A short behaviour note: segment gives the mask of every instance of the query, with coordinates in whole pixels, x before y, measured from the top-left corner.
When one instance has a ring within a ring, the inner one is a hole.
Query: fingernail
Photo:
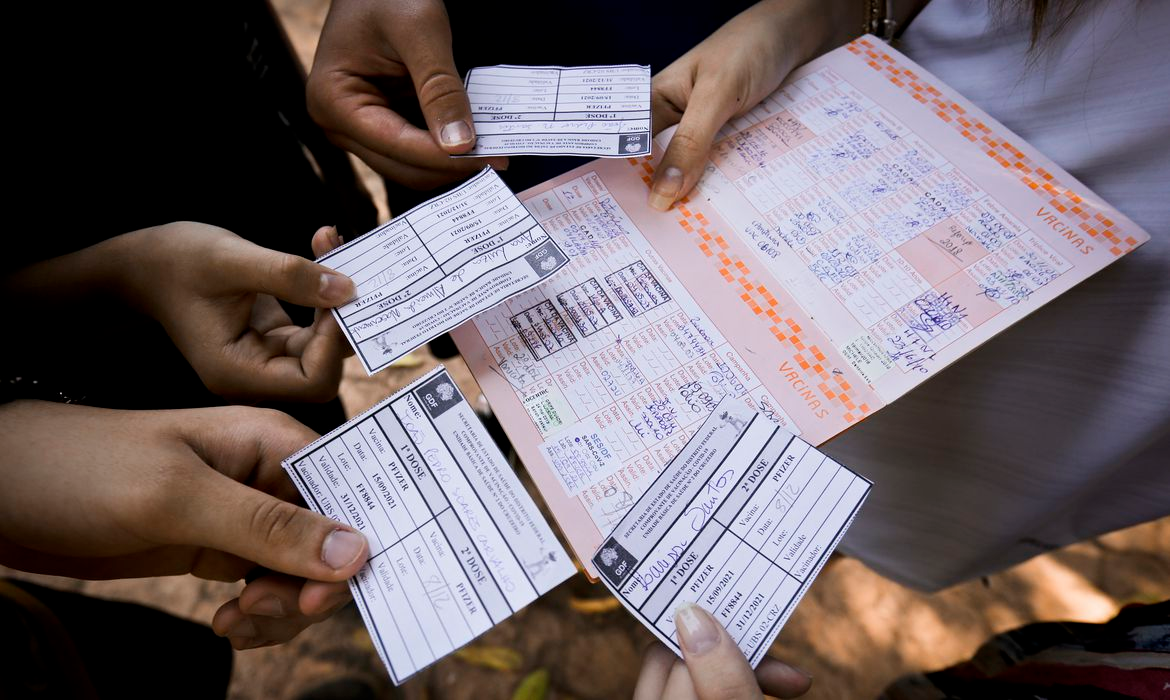
[[[440,138],[443,145],[448,146],[457,146],[465,144],[471,141],[473,137],[471,129],[465,121],[455,121],[444,125],[441,129],[440,134]]]
[[[704,653],[715,647],[719,643],[720,637],[719,626],[711,615],[698,606],[692,603],[685,603],[676,609],[674,616],[676,627],[678,631],[680,644],[688,654],[696,655]]]
[[[319,293],[325,301],[336,304],[341,304],[351,299],[355,293],[353,282],[345,276],[331,272],[326,272],[321,275]]]
[[[358,556],[362,554],[365,543],[364,539],[361,535],[351,531],[338,529],[330,533],[326,538],[322,547],[322,561],[332,569],[342,569],[354,562]]]
[[[654,181],[648,202],[651,207],[660,211],[667,211],[678,197],[683,185],[683,172],[678,168],[670,165]]]
[[[341,239],[340,235],[335,227],[330,227],[330,231],[329,235],[330,241],[331,246],[335,248],[341,244]]]
[[[268,617],[285,617],[284,603],[276,595],[270,595],[261,599],[249,607],[248,614],[260,615]]]
[[[257,636],[258,631],[254,623],[249,619],[245,617],[234,625],[229,631],[227,636],[234,638],[238,637],[249,638]]]

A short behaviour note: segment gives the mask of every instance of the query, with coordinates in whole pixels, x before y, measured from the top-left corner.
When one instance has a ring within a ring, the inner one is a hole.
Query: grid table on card
[[[722,336],[691,294],[669,270],[598,177],[590,172],[544,196],[523,201],[551,237],[573,256],[568,268],[553,280],[473,318],[472,323],[546,441],[540,446],[567,496],[580,502],[598,537],[610,530],[649,482],[669,462],[724,395],[742,398],[790,430],[797,430],[758,376],[750,370],[742,354]],[[570,458],[560,459],[576,443],[576,431],[600,433],[614,457],[612,464],[569,474]]]
[[[445,439],[452,431],[441,429],[409,388],[335,431],[286,462],[288,472],[313,510],[351,526],[366,536],[370,544],[370,560],[350,582],[357,605],[395,682],[399,682],[484,632],[536,598],[573,571],[569,560],[539,517],[534,506],[496,450],[497,464],[488,465],[478,457],[470,467],[453,454]],[[540,529],[548,544],[539,557],[521,554],[508,537],[524,525]],[[444,371],[430,373],[419,381],[425,386],[447,382],[449,389],[437,392],[475,418]],[[523,506],[491,504],[486,490],[528,500]],[[483,433],[475,439],[491,442],[478,420],[468,424]],[[453,438],[465,444],[466,434]]]
[[[735,400],[725,398],[667,470],[649,488],[618,525],[594,559],[608,588],[664,642],[680,654],[672,612],[683,602],[694,603],[709,611],[728,631],[754,666],[760,660],[859,510],[872,484]]]
[[[332,311],[367,371],[372,373],[481,311],[553,274],[568,260],[493,170],[486,169],[454,190],[424,203],[322,257],[317,261],[353,278],[357,293],[355,298]]]
[[[871,484],[781,429],[773,428],[773,436],[764,450],[775,449],[778,457],[750,491],[743,492],[743,499],[724,502],[695,538],[713,541],[711,549],[659,612],[653,624],[667,637],[676,638],[672,610],[684,601],[697,603],[715,616],[756,664],[764,653],[860,507],[860,501]],[[796,466],[775,484],[770,479],[786,458],[796,456]],[[701,579],[699,575],[709,566],[717,573]]]
[[[605,157],[623,157],[649,154],[651,146],[650,68],[638,65],[566,67],[552,66],[532,67],[499,65],[475,68],[468,73],[465,83],[477,137],[477,146],[469,155],[591,155]]]

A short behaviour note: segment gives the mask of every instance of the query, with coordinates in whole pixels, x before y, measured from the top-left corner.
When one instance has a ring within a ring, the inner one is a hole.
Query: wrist
[[[765,0],[774,6],[776,11],[771,13],[777,24],[776,29],[786,38],[782,43],[788,50],[791,69],[797,67],[859,36],[863,4],[860,0]]]
[[[152,302],[159,293],[157,279],[169,277],[168,262],[163,254],[165,230],[173,224],[168,224],[132,231],[112,238],[102,244],[107,246],[103,253],[105,269],[101,271],[100,288],[109,296],[140,313],[153,316]]]

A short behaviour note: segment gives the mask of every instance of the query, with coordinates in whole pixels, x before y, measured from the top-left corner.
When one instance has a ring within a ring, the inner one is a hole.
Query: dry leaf
[[[523,664],[523,658],[519,652],[507,647],[487,645],[475,645],[464,647],[454,652],[455,656],[470,664],[495,670],[509,672],[518,670]]]
[[[369,633],[364,626],[360,628],[352,631],[351,638],[351,643],[363,651],[374,652],[375,648]]]
[[[407,369],[411,369],[421,366],[426,360],[417,354],[412,352],[392,362],[391,367]]]
[[[539,669],[527,675],[517,686],[512,696],[512,700],[544,700],[547,696],[550,684],[550,675],[546,669]]]
[[[599,614],[612,611],[620,607],[620,603],[615,597],[597,598],[582,598],[570,597],[569,604],[572,609],[583,614]]]

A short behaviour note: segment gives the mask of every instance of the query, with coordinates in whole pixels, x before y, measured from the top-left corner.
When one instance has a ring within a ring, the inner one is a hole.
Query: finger
[[[290,329],[294,330],[298,327],[292,325],[291,319],[280,303],[275,297],[265,294],[258,294],[253,302],[249,323],[250,327],[255,329],[259,332],[267,335],[279,329]],[[280,333],[288,333],[292,330],[281,330]]]
[[[677,656],[658,641],[647,647],[633,696],[633,700],[659,700],[663,697],[663,693],[672,667],[678,660]]]
[[[756,669],[755,674],[760,687],[767,695],[779,698],[796,698],[808,692],[811,687],[812,681],[811,676],[799,669],[772,658],[766,656]]]
[[[679,92],[673,65],[653,78],[651,100],[653,130],[655,135],[665,129],[678,123],[683,115],[684,111],[680,105],[685,105],[685,101],[676,97]]]
[[[331,400],[337,394],[346,354],[346,341],[334,328],[322,322],[314,324],[308,328],[278,329],[267,335],[251,329],[222,348],[223,361],[200,374],[205,384],[215,394],[240,404],[261,399],[280,399],[319,402]]]
[[[273,572],[263,575],[247,584],[238,597],[240,611],[247,615],[277,618],[282,618],[305,615],[298,605],[305,579]]]
[[[233,406],[177,412],[182,415],[180,435],[204,462],[199,468],[205,472],[207,466],[237,482],[249,485],[262,492],[292,503],[302,503],[300,493],[281,465],[282,460],[317,439],[318,434],[289,415],[275,410]]]
[[[375,151],[357,140],[342,136],[333,139],[339,146],[353,153],[374,170],[392,181],[417,190],[429,190],[465,178],[478,172],[487,166],[499,171],[506,170],[509,163],[508,159],[499,157],[483,158],[450,158],[443,151],[440,162],[425,167],[411,164],[385,154],[382,149]],[[425,137],[429,148],[438,149],[427,133],[420,131]]]
[[[285,355],[292,357],[303,357],[308,345],[318,334],[339,339],[339,355],[343,358],[353,354],[353,349],[330,312],[326,310],[316,310],[313,324],[307,328],[294,326],[275,329],[267,334],[286,338]]]
[[[254,563],[228,553],[204,548],[198,550],[197,557],[190,566],[190,573],[199,578],[218,581],[233,582],[241,580],[251,570],[255,568]]]
[[[670,670],[661,698],[665,700],[700,700],[686,665],[680,662],[673,665]],[[743,700],[737,696],[728,696],[728,700]]]
[[[354,575],[365,562],[369,551],[367,539],[358,532],[337,522],[234,481],[220,473],[205,469],[198,473],[204,475],[190,483],[191,491],[185,495],[185,512],[181,514],[188,525],[187,535],[197,544],[233,554],[277,572],[323,581],[342,581]]]
[[[238,648],[245,648],[289,641],[307,627],[326,618],[350,600],[348,584],[316,582],[277,573],[268,573],[247,584],[235,602],[235,606],[227,606],[219,622],[223,636],[240,637]],[[319,602],[310,600],[311,609],[306,609],[301,605],[306,589],[310,592],[310,598],[320,598]]]
[[[304,331],[311,335],[306,339],[300,336],[291,337],[286,351],[289,357],[276,359],[288,361],[297,360],[297,366],[293,366],[291,361],[276,365],[278,372],[293,374],[286,389],[286,396],[292,390],[293,394],[308,400],[331,400],[338,391],[343,369],[343,361],[351,347],[332,318],[316,319],[313,324]]]
[[[248,616],[258,631],[254,643],[247,647],[254,648],[287,643],[316,622],[304,616],[285,618],[275,618],[260,616]]]
[[[306,581],[301,590],[298,603],[302,613],[311,617],[322,618],[331,615],[352,600],[351,590],[348,583],[334,582]]]
[[[708,79],[697,83],[693,92],[688,98],[685,111],[662,159],[657,166],[648,202],[651,207],[664,212],[694,187],[702,173],[716,134],[739,107],[731,88],[722,81]]]
[[[348,277],[302,257],[267,249],[237,237],[231,237],[217,252],[216,264],[211,268],[218,271],[218,281],[223,287],[241,292],[264,293],[295,304],[320,308],[337,306],[351,299],[356,292],[353,282]]]
[[[240,610],[238,597],[229,601],[220,607],[213,616],[211,625],[214,632],[219,636],[227,637],[231,640],[233,648],[240,649],[251,648],[258,635],[258,629],[250,617]]]
[[[345,340],[346,336],[343,333],[332,314],[328,311],[319,309],[315,312],[315,316],[313,325],[310,329],[313,333],[317,333],[336,337]],[[352,346],[347,342],[342,342],[342,357],[348,357],[354,353]],[[304,338],[306,343],[310,338]]]
[[[743,653],[723,628],[707,611],[692,603],[685,603],[675,611],[674,618],[689,675],[700,700],[722,700],[728,698],[739,700],[755,700],[763,698],[758,683]]]
[[[334,226],[326,226],[318,229],[314,234],[311,241],[311,246],[314,256],[319,258],[329,252],[342,245],[344,241]]]
[[[283,413],[267,410],[232,407],[184,412],[178,424],[179,436],[189,445],[195,465],[183,474],[184,492],[164,502],[169,514],[158,526],[158,536],[173,543],[198,545],[232,554],[273,571],[319,581],[342,581],[354,575],[368,558],[367,538],[352,528],[271,495],[277,494],[290,499],[296,492],[279,462],[317,437],[313,431]]]
[[[217,610],[212,621],[212,629],[219,636],[228,637],[235,650],[245,650],[287,642],[314,622],[302,616],[291,618],[279,618],[257,615],[250,615],[241,611],[238,597],[226,603]]]
[[[401,47],[402,58],[413,82],[420,106],[432,136],[444,151],[451,154],[464,154],[474,147],[475,135],[469,101],[453,59],[450,23],[443,4],[435,3],[418,17],[420,24],[416,32],[416,40],[408,42]]]

